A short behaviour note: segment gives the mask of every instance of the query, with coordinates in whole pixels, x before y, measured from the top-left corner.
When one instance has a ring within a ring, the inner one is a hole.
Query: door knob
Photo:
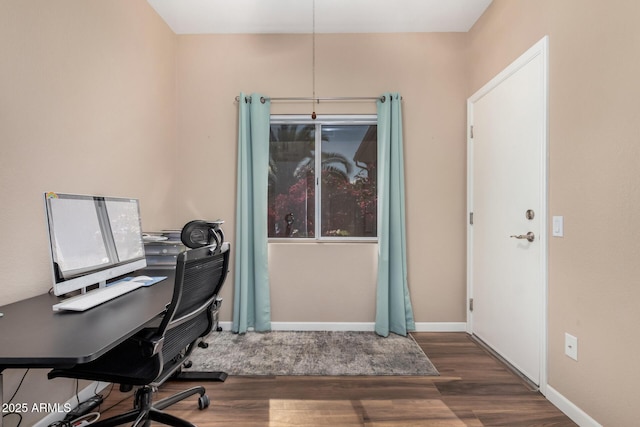
[[[512,235],[509,237],[519,239],[525,239],[529,241],[529,242],[533,242],[535,240],[535,236],[533,232],[529,232],[525,235]]]

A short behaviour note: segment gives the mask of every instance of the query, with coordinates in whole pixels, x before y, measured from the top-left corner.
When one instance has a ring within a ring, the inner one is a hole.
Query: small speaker
[[[220,224],[224,221],[215,221],[213,222],[201,220],[194,220],[186,223],[181,232],[181,240],[184,245],[190,248],[197,248],[215,244],[218,248],[224,241],[224,234],[220,228]]]

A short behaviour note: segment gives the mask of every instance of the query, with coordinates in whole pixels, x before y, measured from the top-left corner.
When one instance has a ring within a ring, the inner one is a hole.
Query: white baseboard
[[[374,323],[370,322],[272,322],[272,330],[277,331],[363,331],[370,332],[374,331]]]
[[[375,331],[375,324],[372,322],[271,322],[272,330],[277,331]],[[466,322],[416,322],[416,332],[466,332]],[[232,322],[226,321],[220,321],[219,325],[224,331],[231,331]]]
[[[581,409],[566,398],[551,386],[547,385],[546,392],[546,398],[566,415],[573,421],[581,427],[602,427],[602,425],[600,424]]]
[[[102,382],[93,382],[78,393],[78,397],[73,396],[62,405],[63,407],[76,408],[78,401],[83,402],[92,397],[97,393],[101,391],[105,388],[110,385],[110,383]],[[61,412],[54,412],[49,414],[35,424],[34,427],[46,427],[55,422],[64,419],[67,413]]]
[[[466,332],[466,322],[416,322],[416,332]]]
[[[224,331],[231,331],[232,323],[233,322],[227,321],[219,321],[218,323],[218,327],[219,327]]]

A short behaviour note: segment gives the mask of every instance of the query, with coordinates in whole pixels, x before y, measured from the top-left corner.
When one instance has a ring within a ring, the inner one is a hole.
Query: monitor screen
[[[110,227],[113,237],[117,257],[120,262],[127,261],[144,257],[144,249],[143,245],[141,224],[139,212],[138,200],[106,198],[105,203]]]
[[[137,199],[52,193],[45,193],[45,204],[53,275],[54,293],[60,295],[106,281],[131,272],[146,266],[139,209],[139,203]]]

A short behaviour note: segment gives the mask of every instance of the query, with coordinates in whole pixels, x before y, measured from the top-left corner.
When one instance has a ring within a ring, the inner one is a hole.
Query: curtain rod
[[[384,95],[379,97],[273,97],[269,98],[263,97],[260,98],[261,103],[265,103],[267,99],[271,101],[312,101],[318,103],[321,101],[374,101],[378,101],[385,102],[386,98]],[[245,96],[245,102],[251,102],[251,96]],[[240,97],[236,96],[234,101],[239,102],[240,101]]]

